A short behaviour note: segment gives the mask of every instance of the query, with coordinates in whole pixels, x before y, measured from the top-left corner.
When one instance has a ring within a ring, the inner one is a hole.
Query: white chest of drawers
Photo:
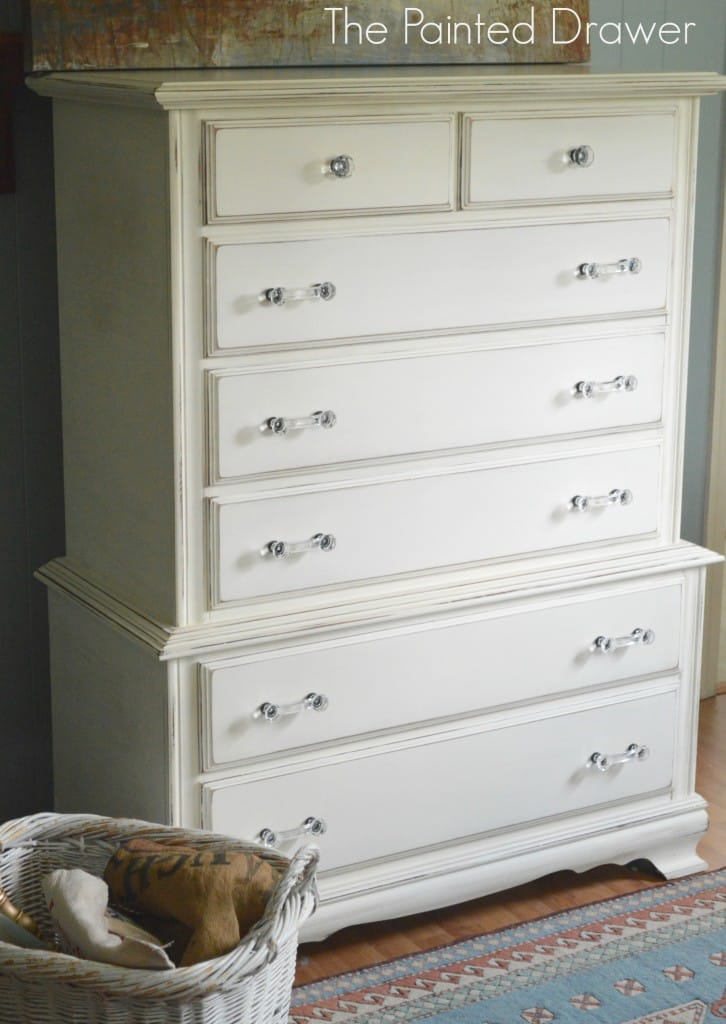
[[[678,539],[698,96],[724,87],[717,75],[596,76],[586,71],[461,69],[58,75],[34,83],[55,100],[68,555],[41,570],[50,588],[56,787],[58,808],[147,817],[290,844],[313,834],[322,847],[322,906],[305,933],[316,938],[344,925],[462,900],[557,869],[649,858],[668,875],[693,870],[707,814],[693,787],[704,570],[713,555]]]

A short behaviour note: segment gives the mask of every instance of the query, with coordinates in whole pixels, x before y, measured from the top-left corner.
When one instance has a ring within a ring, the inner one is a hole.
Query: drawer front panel
[[[251,474],[407,454],[654,423],[661,419],[664,354],[664,335],[651,335],[442,354],[411,358],[387,358],[361,363],[342,362],[313,367],[255,372],[222,371],[210,373],[211,480],[224,480]],[[333,427],[295,425],[294,421],[328,409],[336,415]],[[604,387],[585,398],[576,389],[580,382]],[[284,434],[264,427],[273,417],[285,419]],[[618,377],[628,382],[618,391],[606,391]]]
[[[224,350],[324,340],[473,328],[500,324],[602,317],[666,309],[669,259],[669,221],[660,218],[608,222],[465,229],[379,235],[322,237],[314,240],[210,245],[210,336],[214,347]],[[641,273],[607,273],[623,258],[641,260]],[[583,264],[597,264],[606,271],[597,280],[584,277],[577,272]],[[321,298],[313,286],[333,284],[336,293],[326,287]]]
[[[217,557],[212,583],[216,601],[222,603],[255,597],[521,554],[651,534],[658,529],[660,447],[656,445],[634,449],[451,472],[438,475],[245,500],[214,499],[211,504],[213,549]],[[318,535],[334,535],[336,545],[275,558],[266,548],[270,541],[298,544]],[[617,489],[632,491],[632,503],[579,511],[571,507],[574,496],[602,497]]]
[[[472,712],[615,683],[622,679],[677,670],[679,659],[682,588],[673,582],[646,589],[631,587],[618,593],[595,597],[587,591],[543,603],[538,607],[501,608],[460,623],[440,622],[421,627],[267,652],[232,662],[210,662],[202,666],[200,676],[204,768],[211,769],[285,750]],[[651,631],[650,642],[619,647],[615,644],[638,629]],[[615,641],[607,652],[595,642],[600,636]],[[304,704],[310,693],[319,695],[318,710]]]
[[[297,827],[310,816],[324,821],[328,830],[320,839],[323,868],[329,869],[432,845],[667,789],[671,784],[674,747],[675,692],[644,698],[493,729],[485,720],[478,731],[453,737],[447,733],[401,749],[365,752],[330,764],[297,764],[282,773],[254,781],[204,785],[204,828],[252,839],[264,828],[280,831]],[[589,764],[592,753],[623,753],[631,744],[648,745],[650,757],[600,772]]]
[[[207,151],[210,170],[208,200],[209,222],[215,222],[300,214],[357,213],[396,209],[448,209],[453,207],[453,185],[454,123],[451,117],[372,121],[361,120],[296,124],[232,125],[213,123],[207,125]]]
[[[675,117],[672,111],[631,116],[544,117],[500,118],[487,116],[464,118],[465,157],[464,206],[514,202],[530,202],[672,193],[674,187]]]

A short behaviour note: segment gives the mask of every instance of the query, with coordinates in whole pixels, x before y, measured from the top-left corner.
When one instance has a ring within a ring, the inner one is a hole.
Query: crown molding
[[[29,76],[27,85],[41,95],[61,99],[87,100],[171,109],[220,108],[244,104],[321,100],[329,104],[373,101],[392,98],[410,103],[434,93],[437,100],[451,102],[473,100],[596,100],[606,97],[610,102],[619,98],[703,96],[726,91],[726,77],[715,72],[600,73],[582,65],[495,66],[467,65],[452,67],[365,67],[238,69],[212,69],[189,71],[129,72],[124,71],[55,73]]]

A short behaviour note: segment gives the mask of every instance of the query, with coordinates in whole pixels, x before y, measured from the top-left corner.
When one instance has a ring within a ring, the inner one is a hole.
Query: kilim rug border
[[[408,1024],[424,1020],[434,1024],[571,1024],[703,1024],[726,1018],[726,869],[696,875],[560,913],[467,940],[302,986],[293,990],[289,1024]]]

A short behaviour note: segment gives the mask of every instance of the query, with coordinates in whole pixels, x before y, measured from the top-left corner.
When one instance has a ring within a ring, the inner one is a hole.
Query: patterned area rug
[[[407,1024],[421,1020],[436,1024],[702,1024],[726,1019],[726,869],[688,878],[395,961],[369,969],[324,980],[294,989],[289,1024]]]

